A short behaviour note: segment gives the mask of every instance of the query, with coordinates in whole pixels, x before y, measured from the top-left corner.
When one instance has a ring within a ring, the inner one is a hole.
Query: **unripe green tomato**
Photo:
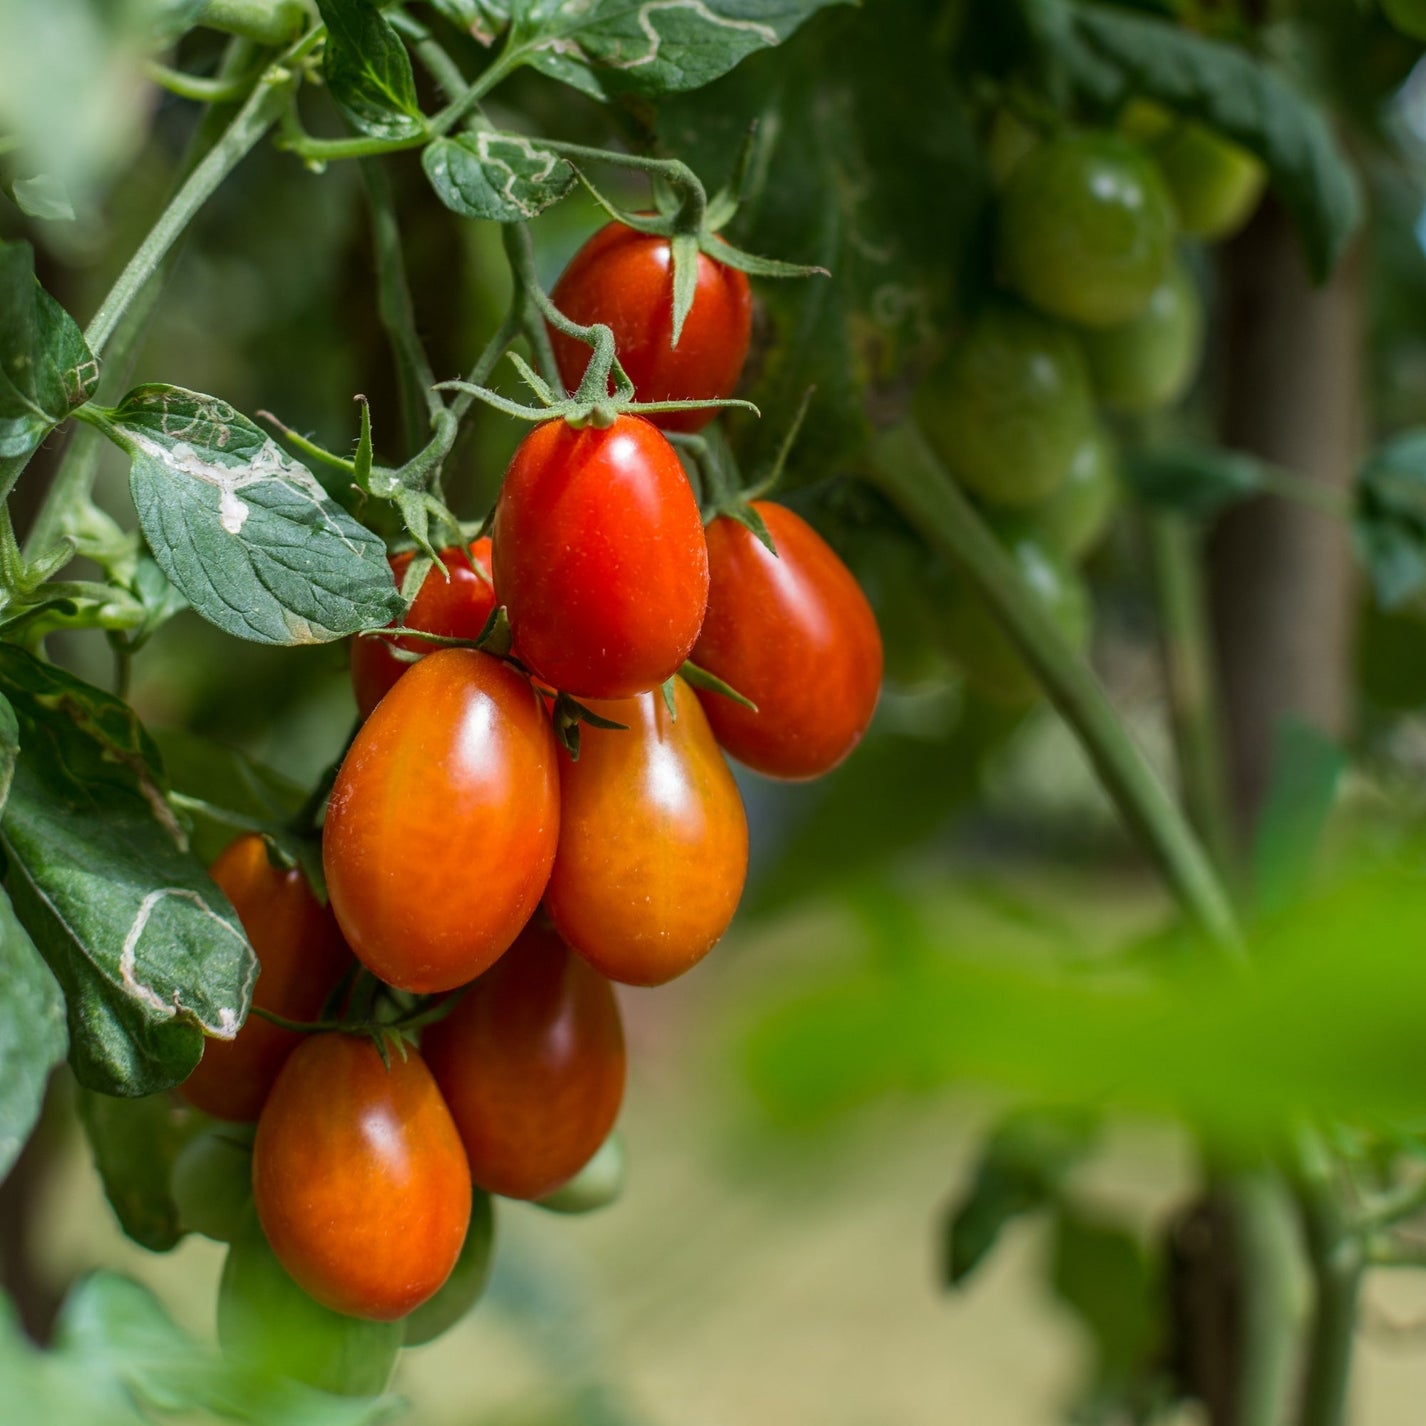
[[[607,1206],[621,1197],[627,1176],[627,1153],[621,1134],[616,1130],[609,1135],[599,1149],[574,1178],[553,1193],[537,1201],[537,1205],[551,1211],[568,1214],[584,1214]]]
[[[1120,495],[1117,461],[1111,437],[1100,427],[1081,445],[1061,486],[1043,502],[1013,515],[1021,527],[1014,535],[1027,532],[1049,550],[1074,563],[1087,556],[1101,540],[1112,517]],[[1012,527],[997,520],[997,526],[1010,543]]]
[[[916,412],[927,437],[948,468],[965,485],[987,499],[1005,505],[1028,505],[1045,498],[1062,483],[1077,452],[1094,427],[1094,411],[1087,369],[1077,337],[1065,327],[1014,305],[998,304],[985,309],[916,393]]]
[[[1117,134],[1080,132],[1062,135],[1040,145],[1017,164],[1002,194],[999,251],[1001,263],[1011,285],[1043,312],[1084,326],[1103,327],[1127,321],[1143,309],[1170,264],[1177,221],[1169,191],[1157,166],[1143,149]]]
[[[1179,401],[1192,384],[1202,359],[1204,324],[1202,301],[1191,275],[1181,262],[1175,262],[1140,314],[1125,324],[1084,334],[1084,348],[1096,393],[1104,404],[1119,412],[1135,414],[1161,409]]]
[[[478,1302],[488,1284],[492,1257],[494,1230],[493,1202],[489,1194],[477,1190],[473,1193],[470,1224],[460,1255],[450,1276],[437,1293],[404,1318],[405,1334],[404,1345],[408,1347],[420,1346],[435,1340],[456,1325]]]
[[[217,1311],[218,1338],[226,1356],[266,1374],[294,1379],[330,1393],[353,1396],[373,1396],[385,1391],[404,1337],[404,1321],[380,1322],[349,1317],[332,1311],[315,1302],[289,1276],[268,1245],[255,1214],[249,1214],[230,1248],[220,1280]]]
[[[223,1124],[207,1129],[190,1140],[179,1153],[173,1165],[170,1190],[183,1228],[222,1242],[232,1243],[252,1210],[252,1126]]]
[[[1382,0],[1382,8],[1391,25],[1401,33],[1415,39],[1426,39],[1426,0]]]
[[[963,671],[968,682],[989,700],[1010,707],[1023,707],[1037,700],[1041,685],[985,601],[975,591],[958,581],[951,592],[944,614],[942,637],[948,651]],[[1079,649],[1086,645],[1090,631],[1092,601],[1081,577],[1065,562],[1023,534],[1015,539],[1009,550],[1028,589],[1045,603],[1070,644]]]
[[[1266,179],[1266,169],[1252,153],[1200,123],[1185,121],[1175,126],[1152,150],[1172,195],[1183,234],[1210,241],[1225,239],[1242,228],[1259,205]]]

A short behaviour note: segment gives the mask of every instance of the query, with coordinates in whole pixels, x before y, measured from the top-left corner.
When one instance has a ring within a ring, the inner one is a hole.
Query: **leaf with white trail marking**
[[[82,1084],[107,1093],[134,1097],[169,1087],[184,1079],[201,1055],[203,1033],[230,1039],[248,1014],[256,960],[231,906],[188,849],[186,833],[167,803],[158,752],[131,710],[121,701],[10,645],[0,644],[0,682],[16,713],[21,749],[0,828],[0,844],[10,864],[7,882],[18,917],[66,993],[71,1065]]]
[[[481,127],[429,144],[422,156],[423,168],[444,205],[461,216],[504,222],[528,221],[567,194],[576,180],[572,167],[552,151],[523,136]]]
[[[255,642],[284,645],[327,642],[392,621],[403,607],[391,581],[384,542],[336,505],[312,474],[246,418],[220,399],[157,383],[136,388],[108,415],[108,433],[131,457],[131,489],[145,537],[162,571],[201,615],[226,632]]]
[[[602,99],[628,92],[649,97],[699,88],[726,73],[752,52],[780,44],[817,10],[847,0],[593,0],[535,0],[515,12],[517,33],[535,51],[529,63],[553,77]]]

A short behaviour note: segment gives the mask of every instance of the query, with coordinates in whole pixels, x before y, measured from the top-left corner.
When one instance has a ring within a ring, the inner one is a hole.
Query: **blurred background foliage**
[[[764,419],[730,418],[729,436],[749,477],[769,464],[808,385],[817,389],[785,489],[853,566],[876,604],[888,645],[888,682],[874,727],[854,758],[817,786],[783,786],[739,773],[753,830],[753,874],[738,925],[713,960],[669,993],[626,995],[636,1069],[626,1123],[634,1170],[626,1202],[587,1224],[507,1211],[489,1303],[451,1338],[414,1356],[396,1382],[426,1423],[704,1423],[766,1420],[1043,1422],[1077,1402],[1086,1420],[1135,1420],[1173,1398],[1165,1352],[1166,1228],[1194,1175],[1181,1126],[1190,1122],[1229,1158],[1331,1115],[1362,1163],[1422,1155],[1426,798],[1426,601],[1359,605],[1355,733],[1345,750],[1288,729],[1252,870],[1256,975],[1201,963],[1066,730],[1046,708],[1006,712],[965,685],[935,631],[947,573],[879,496],[852,480],[872,426],[898,408],[984,290],[993,194],[977,75],[1016,41],[1011,5],[882,0],[830,11],[707,89],[660,104],[607,111],[534,74],[518,75],[489,107],[496,122],[606,144],[655,142],[719,185],[752,118],[760,123],[751,193],[729,234],[749,250],[828,267],[830,279],[759,287],[758,329],[749,389]],[[375,310],[371,245],[355,171],[339,163],[318,174],[266,146],[243,165],[196,222],[132,370],[275,415],[337,451],[356,440],[356,392],[371,400],[379,454],[402,458],[397,380]],[[72,313],[89,314],[172,186],[197,110],[145,80],[144,57],[182,6],[157,0],[10,0],[0,5],[0,124],[63,190],[56,210],[0,200],[0,236],[33,242],[42,281]],[[1261,29],[1261,47],[1328,107],[1359,167],[1368,202],[1369,447],[1426,419],[1426,67],[1367,0],[1301,0]],[[159,740],[176,784],[249,781],[233,750],[271,770],[262,795],[290,800],[340,752],[354,715],[343,647],[275,650],[232,641],[185,612],[164,626],[134,662],[128,696]],[[140,1259],[109,1227],[58,1086],[44,1131],[50,1155],[29,1244],[5,1243],[9,1263],[28,1255],[50,1292],[96,1263],[119,1265],[156,1284],[184,1330],[208,1338],[218,1249],[191,1239],[166,1260]],[[406,154],[390,162],[420,328],[441,377],[467,369],[502,315],[510,286],[496,226],[453,219]],[[1134,732],[1167,778],[1173,765],[1140,510],[1128,504],[1092,563],[1095,662]],[[10,1321],[0,1333],[0,1380],[37,1382],[25,1404],[131,1419],[86,1331],[105,1312],[126,1321],[158,1378],[184,1357],[157,1306],[99,1278],[70,1306],[43,1382]],[[1368,1298],[1361,1426],[1405,1424],[1426,1387],[1413,1289],[1389,1284]],[[480,407],[449,470],[448,498],[464,518],[485,513],[519,429]],[[1156,445],[1212,440],[1222,393],[1216,324],[1199,385],[1151,434]],[[548,286],[602,215],[577,194],[534,225],[540,272]],[[116,676],[106,641],[88,633],[54,640],[62,661],[101,686]],[[1198,19],[1232,35],[1234,7],[1161,3],[1136,8]],[[22,528],[61,443],[53,437],[15,495]],[[98,501],[127,522],[124,462],[107,453]],[[221,37],[198,29],[182,41],[183,68],[211,68]],[[334,108],[303,98],[312,133],[342,132]],[[621,202],[644,201],[626,176],[600,174]],[[974,1299],[937,1299],[937,1266]],[[1214,308],[1215,267],[1200,256],[1194,266]],[[981,1260],[1004,1230],[1007,1255]]]

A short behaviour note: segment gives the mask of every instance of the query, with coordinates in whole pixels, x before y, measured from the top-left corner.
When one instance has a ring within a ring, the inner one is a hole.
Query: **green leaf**
[[[575,6],[560,0],[535,0],[522,6],[513,6],[519,38],[534,49],[528,62],[541,71],[599,98],[612,98],[622,94],[652,96],[697,89],[718,78],[755,51],[777,46],[816,11],[847,0],[599,0]]]
[[[74,221],[76,213],[64,183],[52,174],[40,174],[33,177],[15,180],[12,186],[12,193],[17,206],[28,216],[44,221]]]
[[[1041,12],[1067,8],[1072,24],[1056,21],[1041,29],[1041,38],[1055,46],[1077,90],[1105,109],[1116,109],[1133,96],[1146,96],[1211,126],[1258,156],[1269,169],[1273,185],[1295,218],[1312,275],[1324,282],[1362,222],[1363,211],[1359,183],[1323,112],[1266,64],[1236,46],[1202,36],[1173,23],[1102,4],[1055,0],[1040,5]]]
[[[807,423],[788,464],[787,487],[818,480],[853,467],[871,432],[870,406],[881,415],[906,399],[906,374],[942,341],[991,190],[965,104],[965,92],[926,37],[924,8],[908,0],[879,0],[873,7],[827,10],[782,50],[753,58],[715,86],[661,104],[657,128],[664,145],[713,183],[735,163],[751,125],[758,124],[749,194],[727,234],[737,248],[826,269],[832,276],[766,282],[757,288],[768,326],[755,379],[745,394],[764,413],[761,422],[731,412],[725,418],[745,471],[769,469],[811,386],[816,388]]]
[[[14,914],[9,898],[0,890],[0,1181],[4,1178],[30,1134],[39,1115],[50,1071],[65,1058],[67,1047],[64,1001],[55,979]]]
[[[362,1400],[337,1397],[227,1362],[216,1350],[178,1328],[149,1289],[114,1272],[98,1272],[81,1281],[70,1293],[60,1314],[53,1350],[41,1352],[28,1342],[7,1299],[0,1295],[0,1378],[5,1384],[7,1418],[33,1426],[58,1426],[82,1422],[94,1426],[146,1426],[157,1414],[195,1420],[215,1417],[263,1426],[372,1426],[392,1419],[401,1405],[390,1396]]]
[[[948,1287],[959,1287],[994,1247],[1002,1229],[1014,1218],[1055,1204],[1068,1171],[1092,1148],[1095,1124],[1088,1114],[1026,1109],[1004,1119],[988,1138],[971,1184],[946,1217],[942,1267],[943,1283]]]
[[[552,151],[523,136],[482,127],[433,142],[424,150],[421,163],[434,189],[445,205],[460,216],[503,222],[519,222],[529,220],[567,194],[576,181],[572,167]]]
[[[159,566],[195,610],[225,632],[257,642],[283,645],[329,642],[363,629],[385,625],[401,611],[390,577],[384,543],[334,503],[313,475],[245,417],[218,399],[167,385],[136,387],[109,416],[111,436],[132,456],[131,489],[145,536]]]
[[[1379,605],[1386,610],[1398,609],[1417,598],[1426,588],[1426,429],[1406,432],[1387,443],[1364,463],[1359,477],[1355,518],[1356,546]]]
[[[1270,787],[1255,830],[1252,860],[1254,900],[1259,914],[1280,914],[1298,900],[1307,889],[1348,759],[1339,745],[1314,726],[1298,718],[1288,718],[1276,729]]]
[[[207,1119],[170,1094],[158,1094],[136,1099],[124,1099],[80,1089],[77,1107],[107,1197],[126,1235],[152,1252],[168,1251],[179,1242],[185,1231],[170,1189],[173,1166],[184,1146],[204,1128]]]
[[[203,1034],[234,1036],[247,1012],[257,964],[233,909],[188,850],[186,834],[167,804],[157,751],[130,709],[118,700],[10,645],[0,645],[0,680],[16,710],[22,748],[0,830],[16,912],[66,993],[71,1064],[81,1083],[110,1094],[140,1095],[166,1088],[184,1079],[200,1058]]]
[[[1126,483],[1140,501],[1198,519],[1207,520],[1231,505],[1260,492],[1264,485],[1262,464],[1250,456],[1213,446],[1138,450],[1129,455],[1123,466]]]
[[[388,139],[410,138],[422,132],[425,122],[418,103],[410,58],[399,36],[371,0],[318,0],[318,7],[328,31],[324,56],[324,70],[331,94],[355,128],[373,137]]]
[[[1057,1214],[1051,1280],[1056,1295],[1080,1318],[1095,1344],[1097,1362],[1091,1400],[1125,1403],[1137,1400],[1138,1394],[1149,1390],[1165,1329],[1166,1296],[1162,1290],[1158,1265],[1137,1237],[1116,1225],[1065,1207]],[[1123,1419],[1143,1419],[1138,1411]]]
[[[36,448],[50,430],[94,393],[100,368],[74,321],[40,286],[34,276],[32,248],[26,243],[0,243],[0,478],[0,496],[8,492],[20,463]]]

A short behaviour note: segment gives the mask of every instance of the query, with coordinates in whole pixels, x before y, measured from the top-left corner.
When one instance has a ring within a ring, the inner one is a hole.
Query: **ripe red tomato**
[[[707,530],[711,578],[708,614],[692,660],[757,704],[756,714],[720,694],[699,691],[699,697],[717,740],[734,758],[771,777],[807,779],[830,771],[848,755],[868,727],[878,699],[884,654],[875,616],[850,571],[814,529],[793,512],[775,503],[759,501],[752,507],[762,516],[778,552],[774,556],[744,524],[722,515]]]
[[[659,985],[688,970],[710,950],[728,927],[740,898],[748,863],[748,830],[740,795],[693,692],[681,679],[674,682],[676,717],[671,716],[659,690],[630,699],[595,703],[592,711],[626,726],[627,732],[584,725],[579,760],[560,754],[561,836],[544,902],[560,934],[594,968],[614,980],[637,985]]]
[[[642,418],[620,415],[610,427],[575,429],[560,419],[541,424],[519,446],[507,472],[494,515],[494,575],[522,659],[540,680],[577,697],[622,698],[659,686],[685,662],[702,626],[708,591],[708,558],[700,510],[676,454],[661,434]]]
[[[455,1124],[424,1060],[413,1048],[391,1047],[388,1067],[370,1039],[338,1033],[311,1035],[289,1058],[261,1115],[254,1144],[253,1189],[258,1218],[275,1255],[299,1286],[322,1305],[351,1316],[387,1322],[405,1315],[440,1289],[458,1259],[470,1220],[472,1191],[469,1169]]]
[[[523,676],[490,655],[471,650],[443,649],[414,664],[359,731],[336,779],[324,828],[324,864],[332,907],[353,950],[364,964],[390,985],[423,993],[450,989],[477,976],[508,948],[535,909],[548,878],[558,836],[558,780],[555,737],[539,696]]]
[[[214,863],[209,872],[234,907],[257,956],[260,970],[253,1005],[300,1022],[315,1019],[349,963],[351,954],[330,909],[318,902],[300,869],[283,870],[272,863],[262,836],[247,833],[229,844]],[[303,1037],[251,1014],[232,1041],[205,1040],[203,1057],[180,1088],[186,1100],[216,1118],[238,1121],[255,1121],[284,1062]]]
[[[622,1026],[611,985],[572,954],[553,931],[532,924],[496,965],[474,982],[450,1015],[425,1030],[422,1048],[464,1142],[475,1184],[509,1198],[534,1199],[553,1191],[572,1178],[597,1151],[614,1123],[623,1095],[626,1065]]]
[[[751,295],[747,276],[700,253],[694,299],[676,347],[672,345],[673,281],[670,240],[640,233],[617,222],[601,228],[576,254],[551,294],[556,307],[578,325],[606,324],[613,330],[618,356],[641,401],[688,400],[729,397],[734,391],[748,352],[751,327]],[[590,347],[551,328],[550,334],[561,376],[571,391],[578,386],[590,356]],[[702,428],[717,415],[716,407],[700,411],[654,414],[648,418],[663,429],[692,432]]]
[[[484,537],[470,544],[470,559],[463,550],[454,547],[441,551],[441,561],[449,575],[448,579],[432,568],[406,614],[406,626],[428,633],[473,640],[480,635],[497,604],[490,575],[491,541]],[[395,656],[393,647],[423,656],[438,647],[417,639],[358,638],[352,641],[351,668],[354,693],[361,717],[365,718],[411,665]],[[415,553],[405,551],[390,560],[395,580],[399,588]],[[472,557],[481,571],[472,568]]]

